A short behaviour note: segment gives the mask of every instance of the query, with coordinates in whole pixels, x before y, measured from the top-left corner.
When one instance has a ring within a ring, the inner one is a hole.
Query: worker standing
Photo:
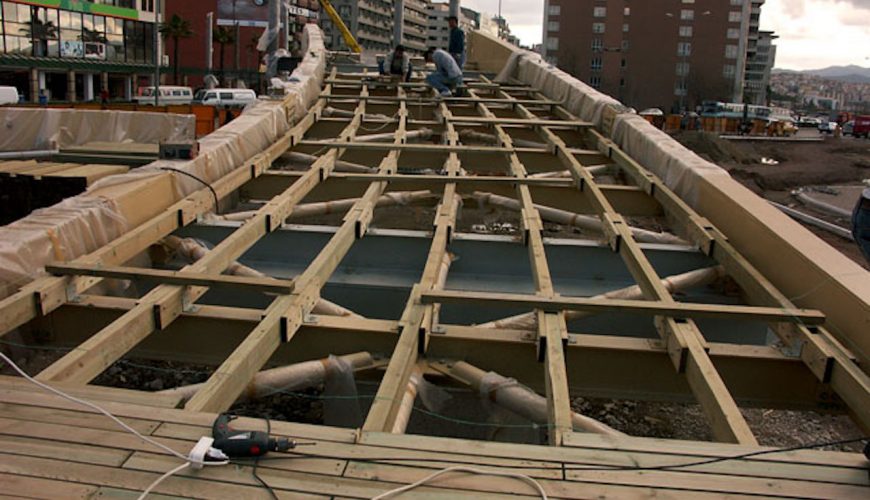
[[[382,63],[379,67],[379,71],[381,75],[401,76],[406,82],[410,80],[411,72],[410,57],[406,54],[403,45],[397,45],[394,50],[386,55]]]
[[[857,244],[864,255],[865,259],[870,263],[870,187],[863,190],[854,208],[852,218],[852,234]]]
[[[426,78],[426,82],[437,91],[441,97],[451,97],[453,94],[452,90],[462,82],[463,76],[462,71],[453,57],[447,52],[441,49],[429,48],[425,54],[425,59],[427,63],[434,63],[435,67],[435,71],[429,74]]]
[[[462,29],[458,26],[458,18],[455,16],[448,17],[449,35],[449,40],[448,51],[455,60],[460,68],[463,68],[466,61],[465,34]]]

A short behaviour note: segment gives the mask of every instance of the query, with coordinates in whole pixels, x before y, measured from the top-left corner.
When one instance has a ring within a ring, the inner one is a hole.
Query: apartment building
[[[385,52],[391,49],[393,44],[395,10],[397,2],[393,0],[335,0],[331,2],[364,51]],[[403,0],[403,45],[412,53],[423,53],[427,48],[428,27],[427,11],[430,4],[429,0]],[[333,50],[348,50],[340,32],[333,24],[328,16],[321,16],[321,22],[328,49]]]
[[[544,0],[543,55],[551,62],[580,79],[638,109],[657,107],[666,111],[693,110],[705,99],[743,102],[747,62],[750,50],[756,51],[758,36],[750,48],[750,31],[754,28],[757,34],[761,6],[765,0],[658,0],[654,2],[643,0]]]
[[[447,50],[449,43],[449,28],[448,24],[449,10],[449,4],[432,2],[427,10],[428,28],[427,46]],[[465,8],[461,8],[461,14],[459,18],[460,27],[467,33],[472,30],[477,29],[480,17],[480,14],[470,9]]]

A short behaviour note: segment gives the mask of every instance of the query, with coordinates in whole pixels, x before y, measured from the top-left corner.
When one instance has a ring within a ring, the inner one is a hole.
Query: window
[[[694,4],[695,2],[695,0],[682,0],[682,3],[685,4]]]
[[[602,7],[601,6],[597,7],[593,7],[593,16],[596,17],[600,18],[602,17],[606,17],[606,7]]]
[[[733,78],[734,77],[736,73],[736,69],[735,65],[726,65],[724,66],[723,67],[723,77],[729,78]]]
[[[628,23],[624,23],[623,26],[623,32],[629,32],[629,25]]]
[[[621,68],[625,68],[627,65],[627,60],[624,58],[622,58],[621,61]]]
[[[730,0],[730,4],[733,6],[742,6],[743,4],[743,0]]]
[[[691,26],[680,26],[679,29],[679,36],[684,37],[691,37],[693,34],[693,27]]]
[[[553,16],[560,15],[560,5],[550,5],[548,8],[548,15]]]
[[[592,87],[597,89],[600,88],[601,82],[601,77],[597,75],[593,75],[590,79],[590,84]]]
[[[232,100],[234,97],[232,92],[221,92],[220,94],[220,98],[223,100]]]
[[[674,94],[677,96],[683,96],[687,95],[687,82],[683,80],[676,82]]]
[[[727,38],[730,39],[738,39],[740,34],[740,30],[736,28],[728,28],[727,33]]]
[[[600,52],[603,48],[603,44],[602,39],[598,38],[594,38],[596,39],[592,39],[591,47],[593,51]]]
[[[623,52],[626,52],[628,50],[629,46],[629,41],[627,40],[623,40],[621,43],[621,48]]]
[[[678,42],[678,48],[677,52],[678,56],[687,56],[691,55],[691,42]]]
[[[690,66],[688,62],[682,61],[684,62],[678,62],[676,65],[676,75],[686,77],[689,73],[689,68]]]
[[[741,22],[742,18],[742,12],[738,11],[730,11],[729,14],[729,22]]]
[[[593,23],[592,28],[592,32],[600,34],[605,32],[605,24],[603,23]]]
[[[725,56],[726,58],[731,59],[736,59],[738,54],[738,46],[736,45],[726,45]]]
[[[601,57],[593,57],[591,61],[590,69],[594,70],[601,70],[603,65]]]
[[[548,24],[548,31],[559,31],[560,26],[558,21],[549,21]]]
[[[680,19],[683,20],[693,20],[694,18],[694,10],[688,9],[682,9],[680,15]]]
[[[624,16],[630,16],[631,11],[630,8],[631,7],[625,7],[624,10]]]
[[[550,50],[557,50],[559,46],[559,39],[554,37],[548,37],[547,40],[547,49]]]

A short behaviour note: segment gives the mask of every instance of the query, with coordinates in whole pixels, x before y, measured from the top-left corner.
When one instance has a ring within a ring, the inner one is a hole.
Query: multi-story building
[[[385,52],[392,48],[394,35],[395,0],[334,0],[331,2],[346,25],[364,51]],[[427,11],[429,4],[429,0],[403,0],[403,31],[402,44],[412,53],[423,53],[427,48],[428,27]],[[340,32],[327,16],[321,16],[321,23],[328,48],[332,50],[348,50]]]
[[[447,20],[449,16],[449,4],[445,3],[435,3],[431,3],[427,12],[428,20],[428,37],[427,42],[428,46],[436,48],[447,49],[449,44],[449,28]],[[461,14],[459,17],[459,25],[466,33],[477,28],[477,24],[479,23],[480,15],[471,9],[461,8]]]
[[[176,15],[189,22],[193,36],[179,40],[178,63],[179,68],[178,83],[196,87],[202,84],[203,77],[210,73],[216,75],[228,86],[243,80],[250,88],[256,88],[261,80],[260,66],[263,54],[257,50],[257,42],[268,25],[268,1],[214,0],[166,0],[166,19]],[[300,47],[304,24],[317,21],[320,11],[319,0],[292,0],[285,10],[289,32],[286,37],[291,53]],[[175,55],[174,41],[170,38],[166,42],[166,53],[170,60],[168,74],[163,80],[171,84],[174,80],[175,61],[170,61]],[[213,30],[223,30],[220,35],[213,37],[211,61],[208,60],[208,16],[209,11],[213,13]],[[279,38],[279,45],[283,44],[285,37],[283,33],[284,25],[282,20],[282,32]]]
[[[751,24],[755,25],[756,33],[762,0],[658,0],[654,2],[633,0],[545,0],[543,45],[545,58],[580,79],[638,109],[657,107],[667,110],[694,109],[705,99],[742,102]]]
[[[155,15],[155,0],[105,0],[94,2],[82,1],[34,0],[3,0],[0,13],[0,85],[14,85],[26,100],[37,101],[41,93],[51,100],[84,101],[98,99],[103,89],[107,91],[112,99],[128,99],[135,95],[137,86],[149,84],[155,67],[154,34],[157,19]],[[164,62],[159,48],[157,62]]]
[[[746,101],[755,104],[766,105],[769,98],[769,88],[772,70],[775,64],[776,48],[772,41],[779,37],[768,31],[760,31],[758,35],[755,50],[748,58],[744,89]]]

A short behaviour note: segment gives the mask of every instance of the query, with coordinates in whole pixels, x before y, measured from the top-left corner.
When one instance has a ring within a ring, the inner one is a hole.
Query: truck
[[[861,137],[866,138],[870,137],[870,115],[859,115],[854,117],[851,121],[847,122],[844,127],[844,135],[851,135],[857,138]]]

